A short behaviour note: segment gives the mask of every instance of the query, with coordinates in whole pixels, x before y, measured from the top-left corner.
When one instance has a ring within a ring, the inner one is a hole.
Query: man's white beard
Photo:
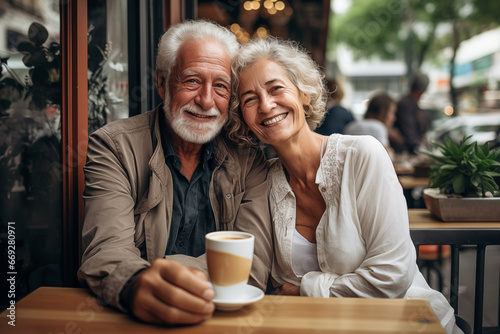
[[[217,136],[220,132],[227,120],[227,113],[224,121],[220,122],[221,115],[219,110],[215,107],[205,111],[195,105],[185,105],[181,107],[179,111],[172,112],[169,107],[168,99],[166,99],[163,107],[164,111],[165,117],[172,130],[182,139],[189,143],[202,144],[209,142]],[[197,114],[209,116],[218,116],[209,122],[198,122],[190,118],[186,115],[186,111],[190,111]],[[198,129],[201,133],[196,132]]]

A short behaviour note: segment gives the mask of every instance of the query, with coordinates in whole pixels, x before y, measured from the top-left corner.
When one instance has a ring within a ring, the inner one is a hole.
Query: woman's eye
[[[246,98],[243,102],[243,105],[246,105],[251,102],[255,100],[255,97],[250,97]]]
[[[274,86],[269,90],[272,92],[277,92],[281,90],[282,89],[284,88],[281,86]]]

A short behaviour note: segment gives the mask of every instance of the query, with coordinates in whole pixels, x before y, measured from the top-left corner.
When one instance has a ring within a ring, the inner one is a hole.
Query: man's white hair
[[[168,85],[172,69],[176,63],[178,56],[179,50],[184,43],[191,40],[204,40],[211,39],[220,43],[226,50],[231,60],[238,54],[239,45],[236,36],[229,30],[215,23],[205,20],[191,20],[182,22],[171,26],[161,38],[158,47],[156,62],[156,70],[160,72],[165,79],[165,84]]]

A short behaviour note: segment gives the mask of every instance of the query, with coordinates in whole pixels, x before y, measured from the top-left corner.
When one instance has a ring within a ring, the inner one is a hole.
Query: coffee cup
[[[210,233],[205,236],[207,265],[209,276],[215,292],[215,299],[220,300],[236,300],[241,297],[247,283],[252,264],[254,245],[254,236],[249,233],[234,231],[219,231]]]

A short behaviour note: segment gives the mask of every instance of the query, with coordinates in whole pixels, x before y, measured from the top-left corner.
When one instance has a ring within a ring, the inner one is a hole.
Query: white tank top
[[[294,230],[294,233],[292,249],[292,267],[295,273],[298,277],[302,277],[307,273],[311,271],[321,271],[318,261],[317,252],[317,245],[310,242],[305,238],[296,230]]]

